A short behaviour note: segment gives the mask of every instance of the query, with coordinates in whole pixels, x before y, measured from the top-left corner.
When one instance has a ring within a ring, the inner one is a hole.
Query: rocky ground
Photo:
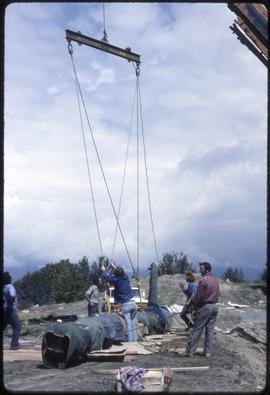
[[[124,362],[109,361],[101,362],[85,361],[78,365],[61,370],[57,369],[48,369],[43,366],[42,361],[21,361],[5,362],[3,373],[4,385],[7,390],[28,392],[37,391],[82,392],[110,392],[115,391],[116,376],[111,372],[102,374],[101,370],[115,370],[125,366],[134,366],[148,368],[169,367],[173,368],[186,367],[198,367],[209,366],[207,370],[174,371],[170,391],[183,393],[190,392],[247,392],[262,391],[266,383],[266,297],[259,288],[251,288],[247,284],[239,286],[221,281],[220,311],[216,324],[215,344],[213,355],[209,360],[199,354],[192,358],[188,358],[176,353],[172,350],[185,346],[185,339],[177,337],[166,343],[158,342],[153,354],[134,356],[132,360]],[[66,314],[77,314],[81,316],[86,314],[86,302],[82,301],[74,304],[66,305],[37,306],[20,313],[21,319],[28,317]],[[159,282],[160,300],[163,304],[183,303],[184,299],[178,290],[180,275],[161,277]],[[41,344],[42,331],[46,329],[46,324],[28,326],[24,320],[22,335],[22,340],[32,340],[36,344]],[[228,302],[250,305],[241,309],[229,307]],[[181,320],[175,316],[174,328],[183,328]],[[10,332],[6,332],[4,339],[4,348],[8,346]],[[147,288],[147,280],[144,284]]]

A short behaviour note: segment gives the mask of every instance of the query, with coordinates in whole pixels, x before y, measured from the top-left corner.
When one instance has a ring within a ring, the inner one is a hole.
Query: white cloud
[[[251,267],[255,258],[257,268],[265,264],[266,214],[266,70],[259,60],[232,35],[228,25],[233,23],[234,15],[225,4],[139,3],[105,3],[106,27],[110,43],[124,48],[128,46],[141,56],[140,88],[153,216],[160,256],[166,251],[183,249],[194,261],[209,258],[213,264]],[[5,30],[5,197],[4,220],[5,266],[25,266],[36,261],[38,265],[64,258],[76,261],[85,255],[93,259],[100,253],[92,206],[72,66],[64,30],[69,29],[97,38],[103,36],[102,5],[98,3],[14,3],[7,8]],[[133,66],[125,60],[72,42],[73,55],[91,126],[116,210],[120,192],[136,80]],[[105,254],[110,255],[114,236],[115,219],[95,153],[82,106],[82,111],[92,177]],[[129,156],[120,222],[133,260],[136,254],[136,111],[134,111]],[[145,183],[144,167],[141,162],[140,184],[141,234],[141,266],[145,267],[155,258]],[[123,244],[118,234],[117,256],[124,264],[128,262]]]

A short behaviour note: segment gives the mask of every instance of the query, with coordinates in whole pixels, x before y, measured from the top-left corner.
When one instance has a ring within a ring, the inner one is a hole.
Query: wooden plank
[[[88,360],[102,361],[124,361],[126,354],[126,350],[125,348],[121,348],[117,349],[113,348],[112,349],[105,349],[93,351],[86,354],[86,356]]]
[[[188,334],[186,332],[182,334],[178,334],[160,335],[149,335],[144,337],[145,340],[148,341],[158,340],[163,341],[168,341],[176,339],[183,338],[183,339],[187,338]]]
[[[164,392],[164,391],[161,385],[156,385],[150,386],[151,385],[147,386],[146,390],[144,391],[141,392]]]
[[[201,371],[210,369],[208,365],[205,366],[196,366],[178,367],[170,367],[169,369],[173,371],[174,372],[197,371],[195,370]],[[103,374],[117,374],[118,370],[112,369],[103,369],[101,370],[95,370],[94,373]],[[154,368],[150,370],[152,371],[155,370],[161,371],[165,368]],[[147,371],[149,370],[151,369],[147,369]]]
[[[169,352],[184,353],[186,352],[186,348],[181,348],[177,347],[179,348],[169,348],[168,350]],[[201,353],[203,352],[203,348],[197,348],[196,352],[201,352]]]
[[[146,349],[141,345],[137,343],[131,342],[126,342],[120,345],[112,345],[109,349],[95,350],[87,353],[86,355],[89,359],[106,357],[107,358],[130,355],[148,355],[153,353],[153,352]]]
[[[126,354],[127,349],[124,347],[115,348],[117,347],[110,347],[112,348],[108,348],[100,350],[96,350],[88,352],[87,354],[90,358],[93,355],[104,355],[121,354],[125,353]]]
[[[123,351],[115,352],[110,352],[112,353],[106,352],[102,353],[98,352],[95,352],[87,353],[87,357],[90,358],[94,358],[99,357],[103,358],[104,357],[121,356],[125,356],[126,354],[126,350],[121,350]]]
[[[36,350],[30,349],[32,350],[26,349],[21,349],[17,350],[4,350],[3,357],[4,362],[18,361],[22,360],[35,361],[41,361],[42,357],[41,350]]]
[[[147,371],[146,371],[144,376],[145,378],[160,377],[158,378],[162,377],[162,370],[149,370]]]
[[[41,345],[39,344],[23,344],[25,345],[20,345],[20,348],[17,350],[9,350],[9,345],[4,345],[3,350],[6,351],[14,351],[12,352],[16,351],[29,350],[27,351],[32,350],[40,350],[41,352]]]
[[[174,368],[170,368],[174,371],[177,372],[194,371],[199,371],[208,370],[209,368],[209,366],[193,366],[191,367],[186,367]]]

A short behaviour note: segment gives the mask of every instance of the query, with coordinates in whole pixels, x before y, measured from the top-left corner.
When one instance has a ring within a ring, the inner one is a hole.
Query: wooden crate
[[[143,384],[145,388],[142,392],[169,392],[169,388],[172,381],[172,379],[173,371],[169,368],[162,368],[160,369],[147,369],[144,376],[144,380]],[[121,384],[120,374],[120,370],[118,370],[117,373],[117,384],[116,388],[117,392],[123,392],[122,383]]]

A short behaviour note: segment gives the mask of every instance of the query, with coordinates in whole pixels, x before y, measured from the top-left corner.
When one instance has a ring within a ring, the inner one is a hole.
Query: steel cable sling
[[[156,255],[157,263],[159,262],[157,246],[155,234],[154,229],[153,217],[152,212],[150,195],[149,180],[147,166],[147,161],[145,144],[144,133],[143,121],[142,110],[142,104],[140,90],[140,84],[139,79],[140,71],[138,65],[135,70],[137,79],[136,80],[136,96],[137,110],[136,114],[137,118],[137,273],[136,277],[137,283],[140,293],[141,304],[142,306],[141,291],[139,276],[139,247],[140,235],[139,230],[140,226],[139,219],[139,180],[140,182],[139,175],[139,120],[140,118],[141,125],[142,141],[143,145],[144,163],[146,179],[148,202],[150,215],[152,231],[153,236]]]
[[[139,72],[138,67],[135,71],[137,76],[136,83],[136,105],[137,113],[136,111],[137,121],[137,275],[137,279],[139,279],[139,239],[140,235],[139,230],[139,173],[139,119],[140,117],[143,148],[144,160],[144,164],[146,179],[148,202],[150,216],[152,232],[157,262],[159,262],[159,258],[155,233],[151,203],[149,183],[149,179],[147,167],[147,160],[145,143],[142,110],[142,105],[140,89],[139,76]],[[135,94],[133,100],[131,116],[128,141],[127,146],[124,169],[121,188],[121,192],[119,201],[118,214],[118,220],[120,217],[120,213],[123,193],[126,171],[128,155],[131,135],[131,130],[134,110]],[[115,248],[117,229],[117,224],[116,227],[114,241],[112,255],[113,259]]]
[[[104,256],[103,251],[101,240],[100,232],[98,222],[96,208],[93,189],[91,176],[89,163],[87,151],[85,135],[81,109],[79,94],[79,88],[76,79],[75,80],[76,91],[77,97],[80,120],[81,128],[83,139],[84,148],[86,160],[88,175],[90,188],[94,212],[95,219],[98,236],[99,243],[100,247],[100,253],[102,257]]]
[[[157,263],[159,262],[159,259],[157,246],[155,233],[154,229],[154,225],[152,212],[152,208],[150,195],[149,180],[147,166],[147,161],[145,144],[144,131],[143,123],[142,110],[142,106],[139,81],[138,79],[138,93],[139,101],[140,107],[139,105],[140,110],[141,126],[142,137],[143,145],[144,161],[146,178],[147,189],[148,201],[150,215],[152,231],[156,255]]]
[[[131,116],[130,120],[128,136],[127,148],[126,150],[124,167],[122,180],[121,185],[121,189],[119,201],[117,216],[118,216],[118,221],[120,218],[120,214],[122,201],[124,189],[124,185],[125,181],[127,164],[129,149],[132,131],[132,124],[134,112],[135,100],[135,95],[136,91],[135,91],[132,104]],[[111,256],[112,261],[114,257],[114,256],[116,241],[118,227],[116,223],[114,238],[113,246]]]
[[[94,147],[102,174],[103,178],[106,188],[110,201],[119,230],[124,244],[127,255],[135,276],[136,276],[136,273],[128,250],[119,221],[117,215],[113,202],[105,175],[101,162],[100,158],[93,133],[90,122],[85,103],[82,92],[77,73],[73,56],[73,50],[72,45],[70,42],[68,45],[68,50],[71,57],[72,64],[74,73],[74,77],[77,85],[80,96],[83,106],[87,122],[92,139]]]

